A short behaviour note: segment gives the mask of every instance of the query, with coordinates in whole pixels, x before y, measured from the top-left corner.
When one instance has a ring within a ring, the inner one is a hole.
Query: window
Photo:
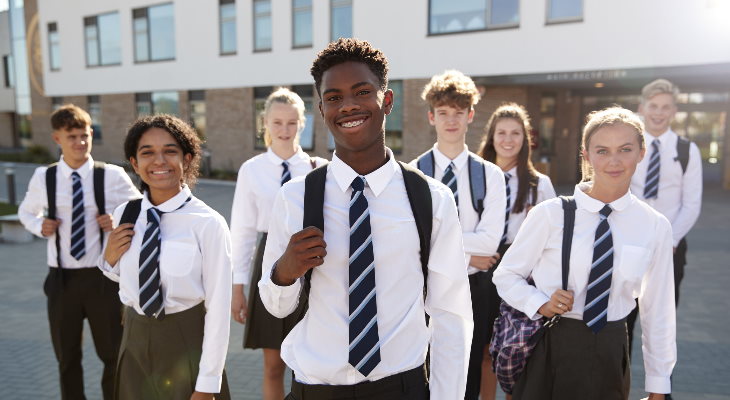
[[[464,0],[457,2],[449,0],[429,0],[429,35],[476,31],[497,28],[515,27],[519,26],[519,0]]]
[[[583,15],[583,0],[548,0],[546,18],[547,23],[554,23],[569,22],[582,21]]]
[[[312,150],[314,147],[314,104],[313,85],[296,85],[292,87],[292,91],[298,94],[303,100],[305,107],[305,125],[299,136],[299,143],[303,150]]]
[[[220,54],[236,54],[237,49],[236,26],[236,7],[235,0],[220,0],[219,16],[220,24]]]
[[[171,60],[175,59],[174,11],[171,3],[161,5],[133,10],[133,30],[135,53],[135,62],[141,62]]]
[[[386,116],[385,139],[385,144],[396,154],[400,154],[403,149],[403,109],[402,105],[403,101],[403,81],[390,81],[388,86],[394,93],[394,102],[392,110],[390,114]]]
[[[106,14],[84,18],[84,32],[86,52],[86,62],[88,67],[110,65],[119,65],[121,62],[121,31],[119,13],[115,12]]]
[[[206,115],[205,92],[202,90],[196,90],[194,91],[190,91],[188,96],[190,109],[190,121],[193,128],[197,131],[200,138],[204,140],[206,133]]]
[[[331,29],[330,40],[335,41],[341,37],[352,37],[353,33],[352,10],[352,0],[330,0],[330,25]]]
[[[312,33],[313,29],[312,24],[312,0],[292,0],[292,47],[296,48],[311,47],[313,42],[312,37]]]
[[[3,65],[4,79],[4,84],[7,89],[13,86],[13,79],[14,75],[12,71],[13,65],[12,60],[10,55],[4,55],[2,58]]]
[[[55,96],[51,98],[52,110],[55,111],[59,109],[64,103],[63,97],[62,97]]]
[[[254,12],[254,51],[270,51],[272,48],[272,28],[271,5],[270,0],[254,0],[253,4]]]
[[[266,99],[273,90],[273,87],[268,86],[266,87],[254,87],[254,108],[255,132],[255,149],[265,149],[264,132],[263,113],[265,106]]]
[[[60,45],[59,36],[57,28],[57,23],[53,22],[48,24],[48,37],[49,59],[49,66],[51,71],[55,71],[60,70]]]
[[[93,139],[96,141],[100,141],[102,138],[101,115],[101,111],[100,96],[96,95],[91,95],[87,97],[88,105],[88,111],[92,121],[91,127],[93,131]]]
[[[554,130],[556,110],[556,95],[553,93],[543,93],[541,97],[540,106],[539,139],[539,150],[541,155],[550,154],[554,154]]]
[[[178,115],[179,94],[174,91],[163,91],[165,92],[139,93],[135,94],[136,102],[137,116],[145,116],[155,114],[167,114]]]

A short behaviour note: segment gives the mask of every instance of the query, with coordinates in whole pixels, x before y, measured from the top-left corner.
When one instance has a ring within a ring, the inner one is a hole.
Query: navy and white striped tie
[[[509,185],[509,181],[511,177],[511,173],[504,173],[506,192],[506,203],[505,216],[504,229],[502,237],[500,243],[500,247],[506,243],[510,215],[512,207],[511,203],[511,190]]]
[[[450,162],[449,166],[445,169],[443,179],[442,177],[442,182],[452,190],[456,204],[458,205],[458,193],[457,182],[454,170],[455,168],[453,162]]]
[[[613,244],[611,230],[607,218],[611,214],[612,210],[609,205],[605,205],[600,211],[600,221],[596,231],[594,245],[592,264],[589,276],[584,310],[583,315],[583,319],[587,325],[594,333],[598,333],[607,323],[607,310],[612,278],[613,260]]]
[[[159,264],[161,241],[160,230],[161,212],[153,207],[147,210],[147,224],[142,243],[139,260],[139,304],[145,315],[159,319],[164,318],[164,308],[160,275]]]
[[[283,161],[281,164],[283,168],[281,179],[281,184],[282,186],[286,183],[291,180],[291,174],[289,170],[289,165],[287,161]]]
[[[352,190],[349,213],[350,233],[349,266],[349,351],[348,362],[366,377],[381,362],[379,336],[378,332],[374,256],[368,202],[364,195],[365,177],[357,176],[351,184]]]
[[[72,187],[73,192],[72,203],[72,219],[71,230],[70,253],[76,260],[80,260],[85,254],[85,222],[84,195],[80,176],[77,172],[73,172],[72,175],[73,182]]]
[[[644,199],[658,198],[658,190],[660,174],[660,143],[658,139],[654,139],[652,142],[652,152],[647,170],[644,191]]]

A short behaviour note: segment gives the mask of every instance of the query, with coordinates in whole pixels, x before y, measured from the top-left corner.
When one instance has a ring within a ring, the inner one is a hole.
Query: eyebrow
[[[178,148],[182,148],[176,143],[168,143],[162,146],[165,147],[169,147]],[[148,148],[152,148],[154,146],[150,145],[143,145],[138,148],[138,151]]]
[[[371,85],[371,83],[364,81],[353,84],[349,89],[353,90],[361,86],[370,85]],[[335,88],[331,88],[324,91],[322,95],[324,96],[325,95],[331,92],[340,92],[341,90]]]
[[[635,143],[627,142],[617,147],[633,146],[634,144]],[[608,146],[596,145],[593,147],[598,148],[608,148]]]

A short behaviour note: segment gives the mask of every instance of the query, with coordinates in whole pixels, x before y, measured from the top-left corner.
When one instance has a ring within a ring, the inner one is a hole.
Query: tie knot
[[[79,180],[80,180],[80,174],[79,176],[78,172],[74,171],[75,172],[71,172],[73,173],[71,174],[74,181]]]
[[[660,143],[659,139],[654,139],[652,142],[652,146],[654,150],[658,150],[659,148],[661,143]]]
[[[159,224],[160,220],[160,217],[163,212],[153,207],[150,207],[147,212],[147,216],[148,222]]]
[[[283,161],[281,164],[285,171],[288,170],[289,163],[287,161]]]
[[[512,176],[510,173],[506,172],[505,174],[504,172],[505,182],[508,182]]]
[[[364,190],[365,182],[365,178],[361,176],[358,176],[352,181],[351,186],[355,192],[360,192]]]
[[[602,219],[606,219],[610,215],[612,211],[611,207],[607,204],[599,211],[599,212],[602,217]]]

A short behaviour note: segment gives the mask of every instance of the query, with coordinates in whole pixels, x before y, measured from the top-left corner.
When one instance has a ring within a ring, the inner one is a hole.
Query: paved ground
[[[730,321],[727,317],[728,298],[727,289],[730,285],[730,274],[727,269],[730,252],[730,193],[709,186],[704,197],[703,210],[700,220],[689,236],[689,262],[682,288],[682,299],[678,314],[678,338],[679,360],[674,374],[675,399],[730,400]],[[56,364],[49,338],[45,301],[41,286],[46,273],[45,262],[45,241],[38,239],[31,243],[21,245],[0,243],[0,318],[3,322],[0,326],[0,386],[8,397],[47,400],[59,398]],[[260,399],[261,361],[260,351],[241,350],[242,326],[232,322],[231,339],[227,362],[227,369],[234,399]],[[232,184],[203,181],[196,190],[197,195],[228,218],[233,194]],[[97,360],[87,328],[84,346],[87,395],[89,399],[100,399],[99,379],[101,363]],[[632,400],[643,397],[643,367],[639,351],[632,363]],[[17,165],[18,198],[22,198],[33,167],[29,165]],[[0,201],[4,201],[7,195],[3,174],[6,164],[0,162]]]

